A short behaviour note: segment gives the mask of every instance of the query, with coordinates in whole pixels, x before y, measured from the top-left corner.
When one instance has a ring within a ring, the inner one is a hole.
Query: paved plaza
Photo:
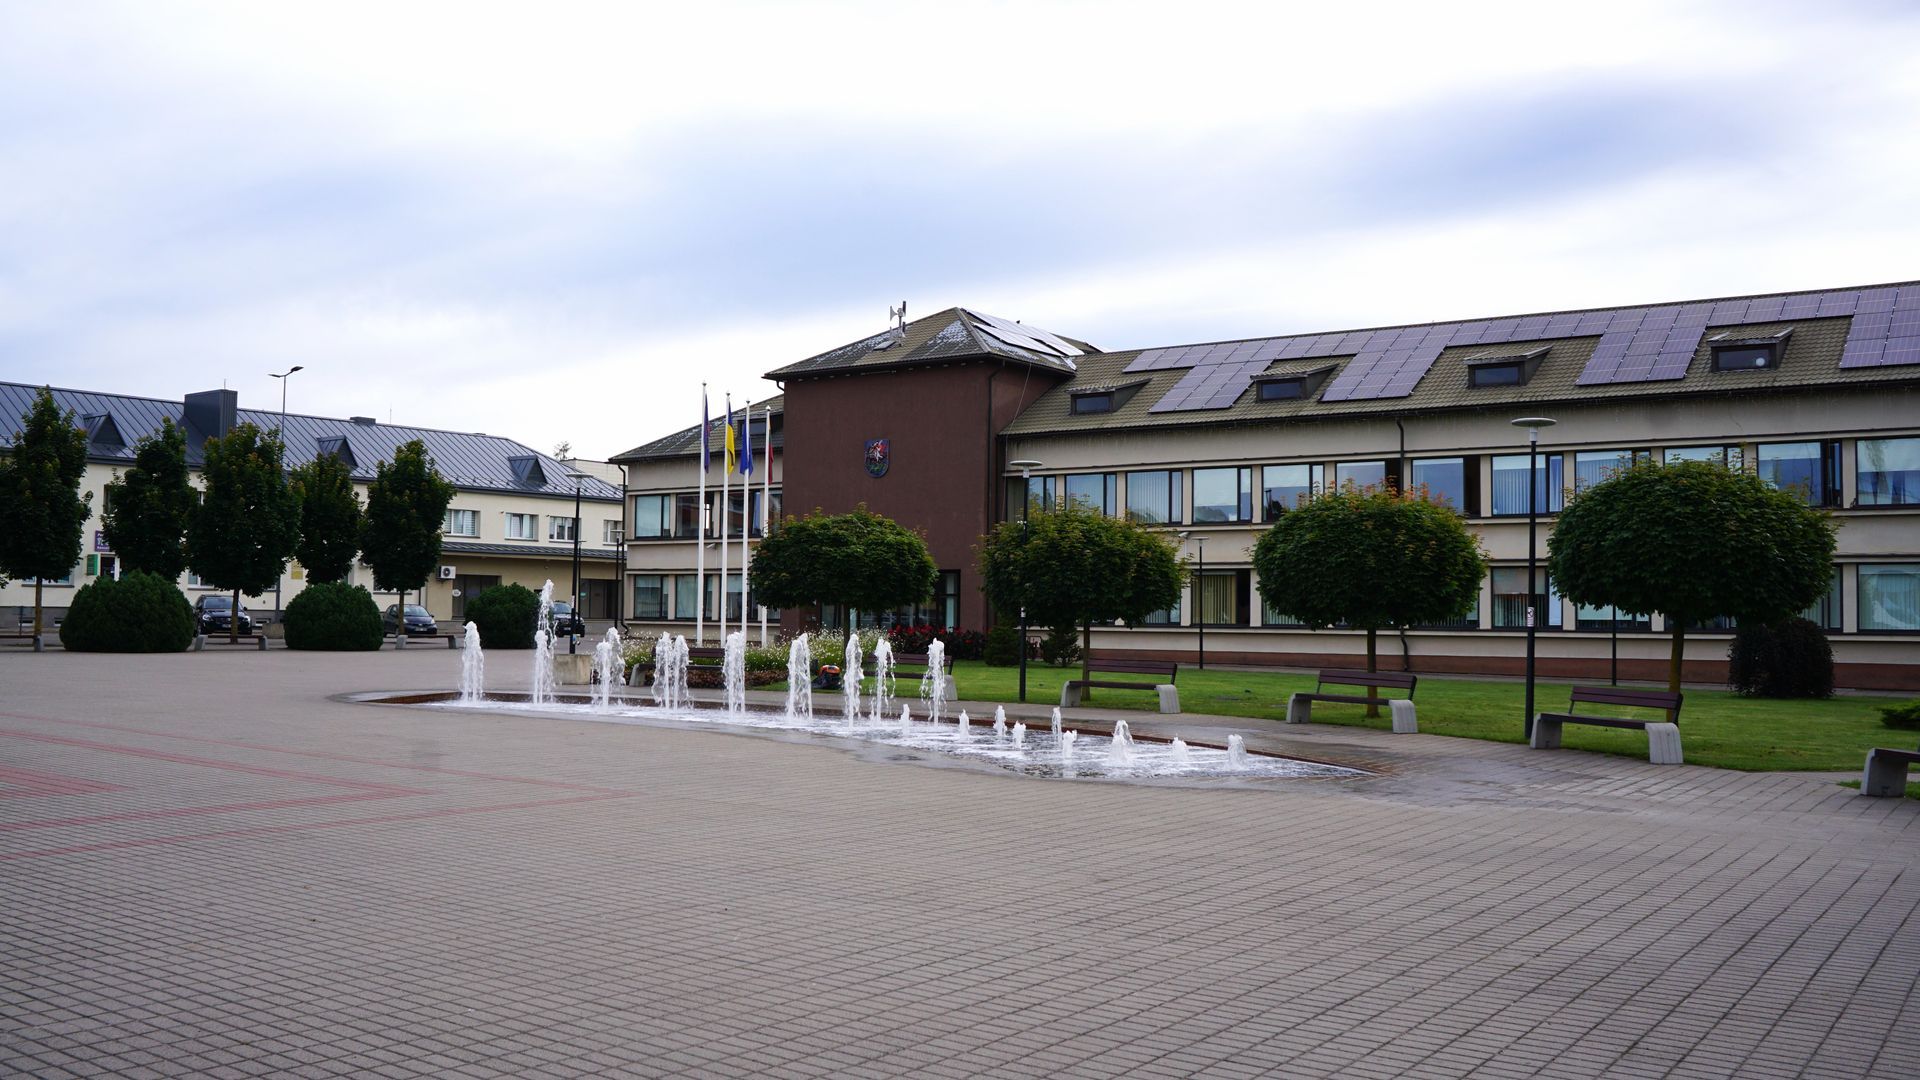
[[[1198,717],[1140,722],[1136,729],[1216,742],[1239,730],[1251,745],[1367,767],[1378,776],[1234,789],[1041,780],[850,753],[830,741],[350,703],[343,692],[452,687],[460,656],[441,649],[338,655],[239,651],[120,657],[0,649],[0,1074],[37,1076],[779,1076],[1920,1077],[1920,801],[1861,799],[1826,775],[1745,774],[1427,736]],[[495,654],[490,682],[518,689],[527,656]]]

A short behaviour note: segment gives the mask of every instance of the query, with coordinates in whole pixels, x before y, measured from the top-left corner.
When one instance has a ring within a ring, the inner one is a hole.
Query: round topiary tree
[[[193,642],[196,628],[191,606],[174,582],[147,572],[131,571],[118,580],[102,578],[77,591],[59,631],[62,646],[70,651],[107,652],[181,652]]]
[[[1633,612],[1662,612],[1672,635],[1668,689],[1679,692],[1686,629],[1725,615],[1743,624],[1776,621],[1804,610],[1830,590],[1836,526],[1825,512],[1806,506],[1799,494],[1775,489],[1756,476],[1709,462],[1635,465],[1574,496],[1560,514],[1548,543],[1550,575],[1563,595],[1578,603]]]
[[[840,604],[854,612],[879,612],[922,601],[932,594],[939,571],[921,535],[859,504],[849,513],[830,516],[818,510],[804,518],[789,517],[753,554],[752,585],[761,602],[772,608],[796,608],[816,604]]]
[[[519,584],[506,584],[485,589],[466,604],[465,618],[478,627],[484,648],[532,649],[539,612],[539,596]]]
[[[379,610],[372,596],[364,587],[341,582],[321,582],[309,585],[289,601],[284,616],[285,642],[289,649],[324,651],[372,651],[381,648],[385,634]]]
[[[1813,621],[1797,617],[1766,624],[1740,624],[1729,651],[1729,686],[1742,695],[1775,698],[1826,698],[1832,695],[1834,684],[1833,653],[1824,630]]]

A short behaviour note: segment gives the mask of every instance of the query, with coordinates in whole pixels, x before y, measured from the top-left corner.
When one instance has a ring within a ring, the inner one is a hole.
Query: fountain
[[[964,742],[970,739],[970,723],[968,713],[962,709],[958,717],[958,737],[960,741]],[[933,722],[938,722],[936,717]]]
[[[689,669],[689,652],[684,636],[676,638],[663,632],[655,646],[653,655],[654,677],[652,696],[656,706],[669,709],[683,709],[689,707],[691,703],[688,685]]]
[[[810,723],[813,718],[812,693],[812,661],[808,635],[804,632],[791,641],[787,671],[788,687],[785,706],[786,717],[790,720],[803,720]],[[737,633],[728,637],[730,647]]]
[[[620,670],[622,666],[620,630],[617,625],[609,628],[604,638],[594,646],[593,665],[596,680],[593,695],[594,705],[604,709],[609,705],[613,686],[620,678]]]
[[[1060,707],[1056,706],[1052,708],[1051,723],[1051,734],[1056,740],[1060,738],[1062,733],[1062,719]]]
[[[1245,748],[1243,737],[1237,734],[1228,736],[1228,767],[1235,771],[1246,771],[1251,765],[1250,758]]]
[[[1061,759],[1063,763],[1070,766],[1073,760],[1074,746],[1079,734],[1074,731],[1065,731],[1060,737],[1059,742]]]
[[[912,724],[910,710],[909,706],[903,703],[901,707],[900,718],[900,731],[902,735],[910,735],[912,731]]]
[[[877,723],[883,719],[889,707],[889,701],[895,689],[895,680],[893,672],[893,653],[888,639],[883,636],[877,640],[873,654],[876,667],[875,685],[871,701],[870,718]]]
[[[928,701],[929,719],[937,724],[943,716],[948,678],[944,658],[944,643],[935,638],[928,645],[926,672],[921,679],[919,692],[922,699]]]
[[[996,706],[992,728],[994,735],[999,738],[1005,738],[1007,734],[1005,711],[1003,706]]]
[[[1026,725],[1022,722],[1017,722],[1012,726],[1011,743],[1015,748],[1024,748],[1027,731]]]
[[[737,716],[745,711],[746,670],[745,665],[745,638],[742,632],[737,631],[725,637],[723,660],[723,676],[726,712],[731,716]]]
[[[843,709],[847,725],[852,728],[860,715],[860,702],[863,659],[858,633],[850,630],[848,634],[843,659],[842,683],[844,698]]]
[[[534,636],[533,666],[530,703],[536,707],[552,705],[555,699],[556,677],[554,667],[553,641],[550,630],[551,622],[553,582],[547,579],[539,595],[539,603]]]
[[[475,623],[467,622],[465,628],[459,701],[469,704],[478,703],[484,699],[484,656],[479,629]]]
[[[1176,766],[1183,769],[1192,767],[1192,760],[1188,746],[1182,739],[1175,737],[1170,744],[1171,755]]]
[[[1108,758],[1109,764],[1120,766],[1131,765],[1134,759],[1134,745],[1126,720],[1118,720],[1114,727]]]

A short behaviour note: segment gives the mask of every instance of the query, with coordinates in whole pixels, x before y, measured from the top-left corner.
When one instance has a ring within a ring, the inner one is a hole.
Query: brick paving
[[[1231,790],[1065,782],[871,760],[821,741],[356,704],[341,692],[451,686],[459,656],[440,649],[330,657],[274,651],[155,657],[0,654],[0,1073],[37,1076],[781,1076],[1920,1077],[1920,801],[1861,799],[1826,776],[1736,773],[1424,736],[1198,717],[1133,721],[1138,731],[1215,736],[1373,768],[1377,777]],[[525,657],[494,657],[494,684],[518,683]]]

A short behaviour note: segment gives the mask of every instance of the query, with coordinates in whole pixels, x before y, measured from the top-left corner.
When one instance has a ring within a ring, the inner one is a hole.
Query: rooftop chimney
[[[223,437],[235,426],[237,411],[237,392],[230,389],[221,389],[188,394],[184,400],[184,419],[187,426],[202,439]]]

